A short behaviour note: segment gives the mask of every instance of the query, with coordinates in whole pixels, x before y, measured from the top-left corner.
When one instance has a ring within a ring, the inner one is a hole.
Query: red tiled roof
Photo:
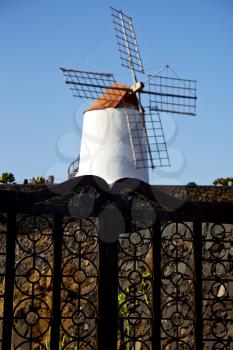
[[[139,108],[137,98],[135,94],[131,93],[128,91],[120,90],[116,90],[109,88],[96,100],[90,105],[89,106],[86,111],[96,110],[108,108],[116,108],[121,106],[121,107],[129,105],[134,107]],[[125,89],[126,88],[130,88],[128,85],[124,84],[115,83],[111,86]]]

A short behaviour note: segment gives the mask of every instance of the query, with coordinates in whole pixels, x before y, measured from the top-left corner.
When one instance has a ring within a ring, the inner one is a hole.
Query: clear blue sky
[[[72,0],[0,0],[0,41],[1,45],[0,112],[1,123],[0,134],[0,173],[7,171],[14,172],[17,182],[36,176],[46,176],[52,174],[60,181],[65,180],[67,166],[79,151],[80,135],[83,107],[70,93],[58,69],[61,66],[107,72],[113,72],[119,81],[127,83],[131,73],[121,67],[111,22],[110,6],[120,9],[133,18],[140,49],[146,72],[151,74],[165,64],[169,64],[181,78],[194,79],[198,80],[198,100],[197,117],[174,116],[162,115],[173,166],[169,169],[156,170],[152,177],[154,183],[185,184],[192,181],[202,184],[210,184],[217,177],[233,176],[233,4],[232,0],[126,0],[88,0],[84,1]]]

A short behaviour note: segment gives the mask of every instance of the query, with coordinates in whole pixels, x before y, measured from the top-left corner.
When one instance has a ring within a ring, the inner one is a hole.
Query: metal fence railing
[[[102,350],[128,350],[161,349],[166,350],[185,349],[233,349],[233,203],[194,201],[181,201],[135,180],[127,180],[117,183],[110,189],[102,179],[86,176],[34,192],[0,189],[0,349],[5,350],[17,349],[24,350],[57,349]]]

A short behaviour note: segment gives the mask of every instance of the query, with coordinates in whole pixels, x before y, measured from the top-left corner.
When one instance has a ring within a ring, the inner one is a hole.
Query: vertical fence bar
[[[100,275],[99,280],[99,318],[98,341],[98,350],[113,350],[117,349],[117,330],[118,308],[118,296],[117,292],[118,288],[117,273],[117,251],[118,246],[117,242],[113,243],[108,243],[101,241],[99,243],[100,260],[99,271]]]
[[[7,219],[7,229],[6,252],[6,259],[5,282],[4,304],[3,321],[3,325],[2,346],[2,350],[12,350],[11,342],[13,322],[13,303],[14,287],[15,265],[15,246],[17,230],[16,225],[16,212],[8,212]]]
[[[115,207],[107,207],[99,218],[99,232],[100,236],[99,245],[99,312],[98,339],[98,350],[117,350],[117,335],[118,313],[118,243],[119,233],[123,232],[122,221],[122,215]]]
[[[152,239],[153,245],[153,273],[154,277],[153,284],[153,311],[154,315],[153,326],[152,345],[152,349],[161,350],[161,223],[158,217],[153,227],[153,235]]]
[[[195,350],[203,349],[203,327],[202,304],[202,222],[196,219],[193,223],[194,241],[194,257],[195,279],[195,296],[194,300],[195,304]]]
[[[53,224],[54,230],[53,234],[54,240],[54,256],[53,279],[53,293],[52,312],[51,335],[51,344],[50,348],[54,350],[59,350],[60,327],[61,313],[61,292],[62,270],[62,249],[63,229],[62,225],[63,221],[63,217],[59,214],[55,214],[54,217],[54,226]]]

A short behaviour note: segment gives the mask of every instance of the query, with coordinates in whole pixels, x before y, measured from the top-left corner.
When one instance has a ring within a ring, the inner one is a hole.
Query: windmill
[[[161,75],[169,66],[162,67],[160,71],[155,74],[147,76],[146,82],[142,83],[137,78],[137,74],[145,74],[132,20],[132,19],[122,12],[111,7],[114,29],[122,65],[131,71],[132,79],[132,85],[117,83],[113,74],[73,69],[61,68],[66,83],[70,88],[74,96],[82,100],[94,100],[84,113],[80,153],[78,160],[72,163],[69,169],[69,176],[94,175],[102,177],[109,183],[125,177],[133,177],[149,182],[148,168],[170,166],[168,151],[161,120],[160,113],[173,113],[187,115],[196,115],[196,81]],[[142,98],[145,102],[142,106]]]

